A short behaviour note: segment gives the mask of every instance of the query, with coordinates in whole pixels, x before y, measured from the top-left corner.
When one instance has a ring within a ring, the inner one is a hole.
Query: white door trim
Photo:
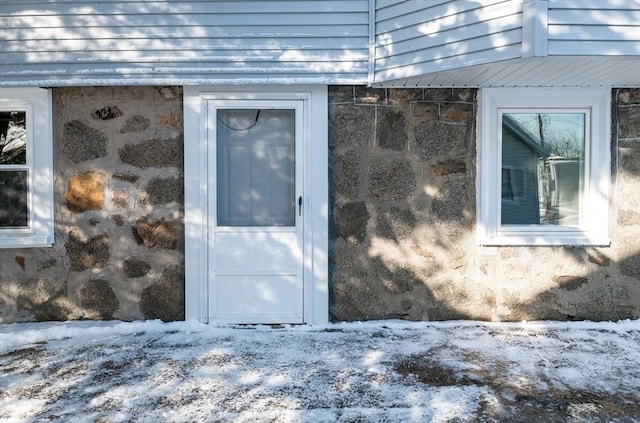
[[[207,100],[223,98],[229,99],[303,100],[305,105],[305,135],[304,173],[303,180],[305,223],[304,227],[305,251],[304,276],[305,281],[304,302],[304,324],[323,324],[328,322],[328,141],[327,86],[269,86],[211,87],[184,87],[184,170],[185,192],[185,317],[203,322],[208,321],[208,251],[209,234],[207,186],[208,176],[207,113]]]

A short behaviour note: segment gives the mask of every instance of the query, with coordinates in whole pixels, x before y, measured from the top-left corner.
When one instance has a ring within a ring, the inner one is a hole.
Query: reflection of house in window
[[[539,224],[540,220],[537,176],[538,158],[548,156],[547,152],[534,137],[525,129],[509,114],[503,114],[502,137],[502,187],[501,220],[502,224]]]

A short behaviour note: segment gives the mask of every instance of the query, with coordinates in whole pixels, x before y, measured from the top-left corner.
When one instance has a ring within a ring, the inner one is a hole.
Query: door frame
[[[328,112],[327,86],[249,86],[227,87],[190,86],[184,88],[184,165],[185,213],[185,318],[208,323],[208,316],[209,234],[208,209],[210,202],[208,191],[210,147],[207,138],[207,101],[224,99],[233,100],[300,100],[304,102],[303,155],[303,191],[305,195],[303,207],[304,266],[303,323],[308,324],[324,324],[328,322],[329,295],[328,288]]]

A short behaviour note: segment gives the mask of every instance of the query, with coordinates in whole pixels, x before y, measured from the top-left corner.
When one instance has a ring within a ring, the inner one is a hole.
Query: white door
[[[208,249],[209,276],[208,297],[209,321],[235,323],[303,323],[304,285],[303,228],[304,206],[303,183],[303,100],[208,100],[208,116],[209,170],[208,199],[209,244]]]

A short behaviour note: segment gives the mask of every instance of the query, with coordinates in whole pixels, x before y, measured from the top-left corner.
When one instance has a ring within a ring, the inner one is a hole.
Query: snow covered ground
[[[540,322],[515,324],[468,322],[414,323],[391,321],[335,324],[321,327],[249,328],[214,327],[194,322],[73,322],[0,325],[0,422],[62,421],[67,422],[108,422],[411,422],[479,421],[540,422],[640,422],[640,320],[611,323],[573,322]]]

